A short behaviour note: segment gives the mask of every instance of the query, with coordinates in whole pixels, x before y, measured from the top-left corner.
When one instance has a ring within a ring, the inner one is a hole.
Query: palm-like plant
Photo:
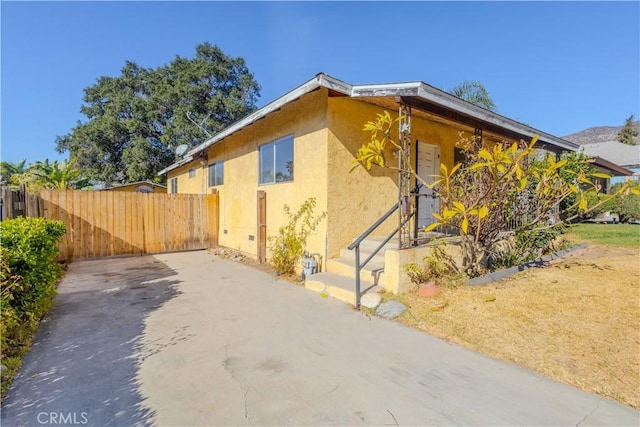
[[[491,111],[497,111],[497,107],[484,85],[477,81],[465,81],[453,88],[450,93],[455,96],[466,101]]]
[[[5,161],[0,162],[0,181],[8,183],[11,186],[16,186],[25,181],[27,169],[26,165],[26,159],[23,159],[18,162],[14,163],[13,162]]]
[[[44,162],[40,161],[35,162],[29,169],[30,182],[36,187],[41,188],[58,189],[62,190],[83,188],[89,184],[89,180],[82,177],[82,172],[75,165],[74,160],[57,162],[59,161],[50,162],[46,158]]]

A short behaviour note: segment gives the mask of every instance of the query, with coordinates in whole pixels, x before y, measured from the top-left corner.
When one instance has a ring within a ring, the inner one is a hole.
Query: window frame
[[[188,175],[189,179],[192,179],[196,177],[196,168],[190,168],[188,172]]]
[[[177,194],[178,192],[178,177],[175,177],[170,179],[170,184],[171,194]]]
[[[207,176],[208,187],[213,187],[217,186],[224,185],[224,161],[220,160],[209,164],[207,169],[208,171],[208,178]],[[220,176],[217,175],[217,166],[220,166]],[[211,173],[213,167],[214,179],[212,184],[212,177]],[[221,181],[219,183],[217,178]]]
[[[259,186],[276,184],[289,183],[294,181],[295,173],[295,150],[294,146],[295,138],[293,134],[289,134],[273,140],[259,146],[258,149],[258,182]],[[278,171],[277,169],[278,159],[277,150],[276,150],[278,143],[288,140],[290,140],[291,146],[291,161],[293,166],[292,173],[289,175],[290,179],[278,181],[277,176]],[[271,147],[273,160],[273,180],[269,181],[263,181],[263,165],[262,156],[263,150],[270,149],[267,147]]]

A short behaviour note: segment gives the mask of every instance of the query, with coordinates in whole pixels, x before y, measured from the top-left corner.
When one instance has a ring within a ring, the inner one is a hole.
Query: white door
[[[422,142],[417,142],[417,167],[416,172],[423,180],[429,183],[435,180],[434,175],[439,174],[440,160],[440,147],[436,145]],[[439,212],[439,200],[433,196],[433,190],[423,185],[420,189],[420,194],[426,195],[418,197],[418,228],[423,229],[427,226],[435,221],[432,214]]]

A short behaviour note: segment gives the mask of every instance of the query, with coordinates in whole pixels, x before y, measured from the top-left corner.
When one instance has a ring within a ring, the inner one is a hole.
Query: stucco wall
[[[382,107],[347,98],[329,97],[326,88],[308,94],[235,133],[209,148],[207,155],[207,164],[224,160],[224,185],[208,187],[208,170],[196,160],[169,173],[167,184],[170,189],[170,179],[177,176],[179,193],[197,193],[208,192],[215,188],[220,196],[220,245],[240,250],[253,256],[257,256],[257,190],[264,190],[267,196],[267,235],[275,235],[288,218],[282,211],[285,203],[295,211],[306,198],[315,197],[317,201],[316,214],[327,212],[327,216],[309,240],[307,249],[321,254],[325,260],[339,255],[339,251],[365,230],[397,201],[397,172],[374,167],[370,172],[360,166],[350,173],[357,150],[370,136],[362,130],[365,123],[375,119],[376,113],[383,111]],[[259,159],[258,146],[290,134],[294,134],[294,181],[263,185],[258,185]],[[459,139],[459,129],[414,116],[412,120],[412,139],[440,146],[440,161],[450,167],[453,163],[454,145]],[[374,234],[383,234],[392,231],[398,224],[397,215],[393,215]],[[188,178],[188,170],[196,168],[196,178]],[[387,159],[395,165],[396,160],[389,149]],[[395,117],[398,111],[389,111]]]
[[[266,192],[267,216],[267,236],[275,235],[281,225],[285,224],[287,218],[283,211],[284,204],[289,205],[294,212],[308,197],[316,197],[316,215],[326,211],[327,203],[327,142],[326,115],[327,90],[321,89],[304,96],[214,145],[208,151],[208,164],[224,160],[224,184],[216,187],[205,186],[205,193],[215,188],[219,192],[220,208],[219,244],[257,257],[257,191],[262,190]],[[259,162],[258,146],[290,134],[294,134],[294,178],[292,182],[258,185]],[[198,163],[192,163],[168,174],[168,186],[172,177],[179,176],[178,188],[180,192],[202,192],[200,177],[198,173],[192,186],[188,179],[188,169]],[[308,241],[308,250],[325,255],[326,220],[323,220]],[[205,185],[208,171],[198,168],[200,173],[204,173]],[[267,250],[267,259],[271,254]]]
[[[178,193],[189,194],[202,194],[206,192],[207,169],[201,165],[200,160],[196,160],[186,165],[184,165],[169,173],[167,179],[167,192],[171,193],[171,178],[178,177]],[[195,169],[195,177],[191,178],[189,176],[189,169]]]
[[[397,182],[397,172],[375,166],[369,171],[360,166],[350,173],[358,148],[370,138],[370,133],[362,130],[366,122],[375,120],[377,114],[385,110],[381,107],[348,98],[329,98],[328,107],[329,144],[328,219],[329,226],[328,243],[329,258],[338,256],[340,249],[345,247],[379,218],[396,202],[398,197]],[[460,139],[459,129],[413,116],[412,121],[412,139],[440,146],[440,161],[449,167],[453,165],[455,143]],[[377,235],[386,234],[394,230],[398,225],[398,215],[394,214],[373,233]],[[390,165],[397,166],[397,161],[389,149],[386,158]],[[389,111],[393,118],[397,117],[397,111]]]

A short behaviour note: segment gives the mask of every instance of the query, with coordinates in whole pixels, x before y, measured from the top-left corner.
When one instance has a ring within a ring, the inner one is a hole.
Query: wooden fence
[[[27,194],[25,203],[27,216],[33,216],[64,221],[67,231],[60,246],[60,258],[67,259],[131,254],[158,253],[202,249],[216,246],[218,241],[218,194],[168,194],[102,191],[44,190],[38,195]]]
[[[22,184],[19,189],[13,189],[6,185],[2,184],[0,187],[0,221],[7,219],[11,219],[16,217],[25,215],[25,189]]]

